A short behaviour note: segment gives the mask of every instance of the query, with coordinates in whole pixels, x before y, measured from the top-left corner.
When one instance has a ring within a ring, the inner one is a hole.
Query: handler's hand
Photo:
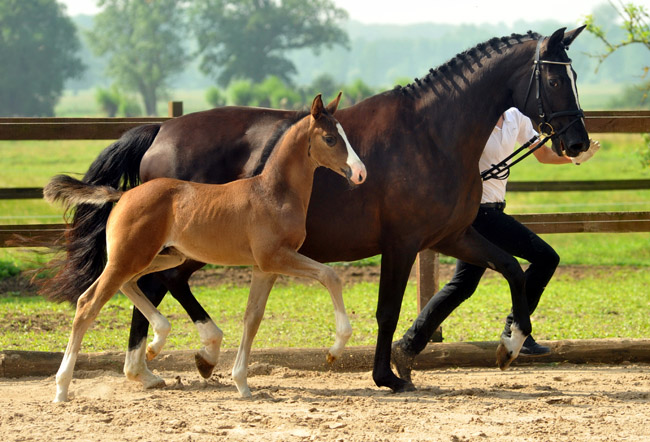
[[[578,156],[574,157],[569,157],[574,164],[579,165],[587,161],[600,149],[600,145],[599,141],[590,139],[590,145],[587,151],[582,152]]]

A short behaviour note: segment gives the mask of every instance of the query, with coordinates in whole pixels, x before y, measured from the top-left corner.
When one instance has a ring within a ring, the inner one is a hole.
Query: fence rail
[[[114,140],[130,129],[144,124],[159,123],[182,114],[182,102],[169,102],[169,117],[127,118],[0,118],[0,140],[82,140]],[[650,212],[589,212],[585,213],[554,213],[513,215],[536,233],[622,232],[650,232]],[[650,180],[600,180],[596,181],[551,181],[508,182],[508,192],[633,190],[650,189]],[[585,111],[585,124],[589,133],[650,133],[650,111]],[[22,238],[20,246],[35,246],[54,241],[65,231],[64,224],[36,224],[32,225],[0,225],[0,247],[10,247],[18,245],[10,241],[16,234]],[[438,289],[438,257],[433,251],[423,251],[418,256],[416,267],[418,278],[418,306],[423,306]],[[42,199],[42,188],[0,188],[0,199]]]

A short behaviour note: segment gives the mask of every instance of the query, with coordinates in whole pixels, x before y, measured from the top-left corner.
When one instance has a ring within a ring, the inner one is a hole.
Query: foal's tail
[[[97,206],[102,206],[108,203],[118,201],[124,192],[109,186],[89,184],[66,175],[57,175],[50,180],[43,190],[44,199],[51,203],[60,202],[65,207],[66,211],[81,204],[87,204]]]
[[[160,124],[148,124],[131,129],[119,139],[103,150],[91,165],[81,182],[72,179],[77,185],[66,179],[56,178],[50,184],[47,199],[68,201],[68,205],[74,208],[74,214],[58,249],[65,251],[65,256],[51,260],[45,270],[52,269],[57,273],[52,277],[41,279],[40,294],[51,300],[59,302],[66,301],[75,302],[79,297],[99,276],[103,270],[106,262],[106,245],[105,230],[108,217],[111,211],[113,198],[117,198],[117,193],[112,193],[105,187],[98,191],[99,187],[95,187],[92,192],[95,196],[90,199],[76,192],[74,197],[70,196],[71,188],[81,189],[84,185],[107,186],[115,192],[119,189],[125,190],[136,186],[140,183],[139,170],[142,158],[153,142],[160,128]],[[105,193],[104,197],[98,196],[96,192]]]

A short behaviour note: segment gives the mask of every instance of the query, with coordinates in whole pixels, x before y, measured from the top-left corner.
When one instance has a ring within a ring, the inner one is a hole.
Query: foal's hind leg
[[[333,269],[301,254],[288,248],[276,251],[270,256],[266,256],[267,259],[258,261],[263,271],[283,274],[291,276],[304,277],[315,279],[328,289],[333,304],[336,324],[336,336],[334,345],[329,349],[327,360],[331,363],[341,356],[348,340],[352,333],[352,329],[345,308],[342,295],[342,284],[340,279]]]
[[[247,383],[247,369],[252,343],[263,317],[269,294],[277,277],[276,274],[262,272],[256,265],[253,269],[251,285],[246,309],[244,317],[244,330],[232,372],[232,377],[236,385],[239,392],[242,397],[250,397],[251,393]]]
[[[203,347],[195,355],[195,362],[200,375],[206,379],[210,378],[218,360],[223,336],[223,332],[214,322],[192,293],[188,282],[191,275],[206,264],[194,261],[186,261],[183,265],[167,271],[160,275],[165,284],[173,296],[181,305],[189,315],[197,329]]]
[[[146,353],[147,361],[155,358],[164,345],[167,336],[171,328],[169,321],[163,316],[140,289],[137,284],[137,280],[144,275],[155,272],[175,267],[181,264],[185,261],[184,255],[174,249],[168,249],[166,253],[157,255],[146,269],[135,276],[128,281],[122,286],[121,290],[133,303],[147,319],[153,328],[154,336],[152,343],[147,346]]]
[[[82,340],[84,335],[101,309],[110,298],[116,293],[122,281],[118,277],[112,276],[113,274],[105,269],[101,276],[81,295],[77,302],[77,306],[70,337],[62,362],[56,376],[56,385],[57,389],[54,402],[62,402],[68,400],[68,395],[69,385],[71,381],[75,364],[81,345]]]

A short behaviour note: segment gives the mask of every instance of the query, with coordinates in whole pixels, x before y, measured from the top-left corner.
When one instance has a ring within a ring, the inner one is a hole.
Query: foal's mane
[[[279,141],[295,123],[301,120],[309,114],[309,110],[299,110],[289,117],[280,121],[270,138],[268,140],[264,147],[258,163],[254,170],[250,175],[252,177],[260,174],[263,170],[274,148]]]
[[[537,40],[541,37],[540,34],[533,32],[529,30],[526,34],[513,34],[499,38],[495,37],[477,45],[472,48],[460,53],[435,69],[430,69],[428,74],[421,78],[415,78],[413,83],[410,83],[403,87],[398,85],[393,90],[405,95],[418,98],[421,91],[434,86],[434,84],[440,84],[447,75],[452,74],[463,67],[467,67],[471,71],[476,70],[475,66],[481,67],[484,59],[491,58],[494,53],[500,53],[505,48],[509,48],[531,40]]]

